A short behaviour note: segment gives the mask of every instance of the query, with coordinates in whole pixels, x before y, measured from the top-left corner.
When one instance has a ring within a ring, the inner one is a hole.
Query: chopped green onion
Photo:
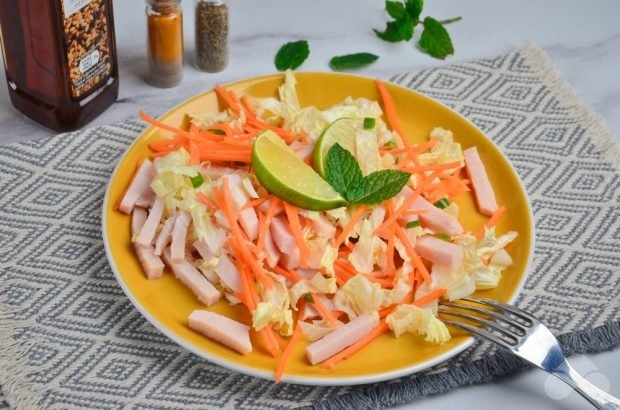
[[[218,135],[225,135],[225,132],[223,130],[219,129],[211,129],[210,131],[215,134]]]
[[[204,183],[204,179],[202,175],[199,173],[195,176],[190,178],[192,185],[194,188],[198,188]]]
[[[420,221],[418,220],[414,220],[407,223],[405,227],[408,229],[421,226],[420,225]]]
[[[382,146],[387,147],[396,147],[396,143],[395,145],[394,141],[389,141],[387,142]]]
[[[450,235],[443,233],[440,233],[435,235],[435,237],[439,239],[444,241],[451,242],[452,239]]]
[[[310,293],[307,293],[305,294],[304,295],[305,302],[306,301],[310,303],[314,303],[314,301],[312,295]]]
[[[439,200],[433,205],[441,209],[445,209],[446,208],[450,205],[450,201],[446,198],[443,198]]]
[[[375,118],[370,117],[366,117],[363,121],[363,128],[366,129],[373,129],[375,126]]]

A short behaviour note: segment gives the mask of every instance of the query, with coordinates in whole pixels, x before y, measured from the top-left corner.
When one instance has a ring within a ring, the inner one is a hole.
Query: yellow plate
[[[148,143],[169,134],[150,126],[130,147],[117,166],[108,185],[102,213],[104,241],[109,262],[121,286],[130,300],[150,322],[172,340],[207,360],[249,375],[272,379],[277,360],[267,355],[255,334],[251,336],[255,351],[243,357],[187,328],[187,317],[192,310],[204,308],[189,291],[168,272],[159,280],[147,281],[132,250],[130,231],[130,217],[113,210],[114,204],[127,186],[139,160],[149,155]],[[514,230],[519,231],[519,237],[508,249],[515,263],[506,270],[498,288],[477,293],[476,295],[510,302],[515,299],[524,281],[533,248],[533,217],[525,191],[515,171],[494,143],[470,122],[445,106],[421,94],[393,84],[386,84],[392,96],[404,131],[414,143],[426,141],[432,128],[438,126],[452,130],[456,139],[465,148],[476,145],[489,173],[499,204],[507,206],[508,211],[498,224],[498,233]],[[472,337],[451,330],[453,339],[440,346],[428,344],[419,336],[405,335],[396,340],[391,333],[386,334],[350,359],[340,363],[332,371],[309,365],[305,358],[306,341],[300,342],[291,356],[283,381],[314,385],[348,385],[381,381],[413,373],[434,365],[455,355],[473,343]],[[339,102],[349,96],[380,100],[373,79],[344,74],[326,73],[297,73],[296,77],[301,106],[314,105],[322,109]],[[283,81],[283,75],[279,74],[240,81],[226,86],[239,95],[261,97],[276,96],[277,88]],[[217,110],[221,107],[214,92],[210,91],[184,102],[163,116],[162,121],[179,126],[185,113]],[[487,220],[478,214],[471,196],[465,195],[457,201],[461,210],[460,220],[466,230],[475,230]],[[229,306],[224,300],[210,309],[249,324],[250,316],[244,309]]]

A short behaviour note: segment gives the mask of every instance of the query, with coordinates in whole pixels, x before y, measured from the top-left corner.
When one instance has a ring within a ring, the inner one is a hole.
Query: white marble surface
[[[454,0],[428,1],[424,13],[440,18],[462,15],[464,20],[450,27],[457,54],[446,61],[435,60],[421,53],[410,44],[390,44],[379,41],[370,29],[383,27],[386,17],[380,0],[231,0],[231,62],[228,69],[218,74],[204,74],[190,65],[193,45],[192,1],[182,1],[186,16],[185,28],[187,60],[184,83],[177,88],[166,90],[157,89],[145,84],[145,21],[142,2],[135,0],[116,0],[114,4],[121,83],[119,101],[90,125],[104,124],[134,118],[141,108],[156,116],[187,98],[216,84],[273,72],[273,56],[282,43],[302,38],[311,42],[311,57],[300,69],[306,71],[324,71],[331,56],[356,51],[369,51],[380,55],[382,59],[359,74],[380,76],[504,53],[528,39],[545,49],[557,68],[592,108],[603,116],[609,127],[620,142],[620,26],[617,21],[620,14],[620,1],[605,0],[589,3],[572,0],[515,1],[477,0],[468,2]],[[420,409],[468,408],[482,409],[587,409],[586,403],[574,393],[570,394],[541,371],[529,371],[519,375],[505,378],[488,385],[463,388],[402,407]],[[573,362],[594,382],[620,397],[620,348],[611,352],[574,358]],[[0,144],[52,135],[18,114],[11,106],[7,95],[6,81],[0,82]]]

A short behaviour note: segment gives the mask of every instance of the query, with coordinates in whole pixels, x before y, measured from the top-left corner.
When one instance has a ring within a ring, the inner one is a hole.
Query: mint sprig
[[[280,48],[275,57],[275,66],[280,71],[284,71],[288,69],[295,69],[302,65],[309,55],[310,53],[308,42],[305,40],[298,40],[300,41],[286,43]]]
[[[418,43],[419,48],[433,57],[444,60],[447,56],[455,54],[451,38],[444,25],[462,20],[458,17],[440,21],[428,16],[422,20],[420,18],[423,8],[423,0],[387,0],[385,4],[385,8],[388,14],[393,20],[388,22],[384,31],[373,29],[378,37],[385,41],[392,42],[408,41],[413,38],[414,30],[417,25],[422,24],[423,30]]]
[[[397,170],[388,170],[376,171],[364,177],[357,161],[351,153],[336,143],[329,149],[326,164],[326,178],[329,184],[351,204],[361,204],[372,205],[383,202],[399,193],[410,178],[411,174]]]
[[[366,52],[359,52],[361,53],[356,53],[333,57],[330,61],[329,66],[335,71],[340,71],[350,69],[355,69],[367,66],[375,62],[378,58],[380,57],[374,54]]]

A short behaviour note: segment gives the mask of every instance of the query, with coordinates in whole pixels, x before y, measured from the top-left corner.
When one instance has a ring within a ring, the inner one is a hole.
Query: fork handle
[[[574,389],[598,409],[609,410],[620,410],[620,400],[595,386],[582,377],[565,359],[562,364],[555,369],[549,372],[562,380]]]

